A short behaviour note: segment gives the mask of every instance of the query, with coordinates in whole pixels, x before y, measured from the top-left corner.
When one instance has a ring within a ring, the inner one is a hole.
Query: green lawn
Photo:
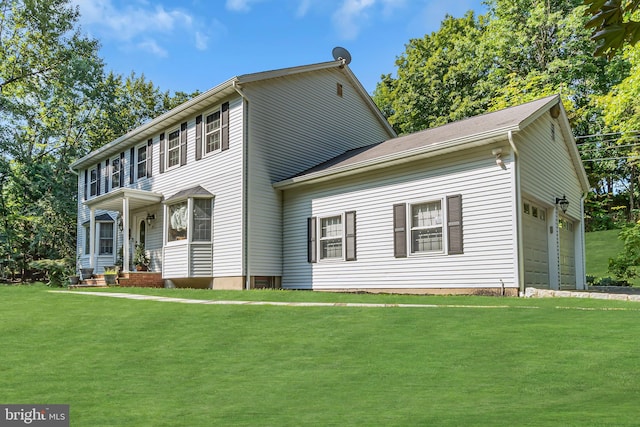
[[[621,230],[607,230],[605,231],[598,231],[585,233],[586,274],[599,277],[613,276],[608,271],[608,264],[609,258],[615,258],[623,249],[623,242],[617,238]]]
[[[425,308],[384,308],[199,305],[51,293],[44,287],[0,287],[0,367],[0,401],[4,403],[56,403],[71,404],[71,426],[254,426],[347,425],[530,426],[638,425],[637,406],[640,396],[640,344],[640,303],[575,299],[537,299],[338,294],[278,291],[225,292],[201,290],[141,289],[111,289],[106,292],[130,292],[199,299],[220,299],[445,304],[451,307]]]

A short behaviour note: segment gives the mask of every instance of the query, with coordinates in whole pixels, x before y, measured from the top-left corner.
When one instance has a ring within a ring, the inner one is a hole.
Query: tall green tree
[[[491,88],[486,88],[485,82],[491,58],[490,53],[477,41],[482,38],[486,25],[484,18],[477,18],[471,11],[462,18],[446,17],[442,23],[440,30],[420,39],[412,39],[406,46],[406,52],[396,59],[397,77],[385,75],[377,86],[373,96],[375,101],[387,117],[398,133],[408,133],[453,121],[484,112],[489,105],[492,94]]]
[[[584,4],[588,7],[586,13],[592,16],[585,26],[594,30],[592,38],[597,44],[594,55],[599,56],[604,56],[611,58],[620,51],[625,43],[635,45],[640,39],[640,17],[638,14],[640,11],[640,0],[584,0]]]

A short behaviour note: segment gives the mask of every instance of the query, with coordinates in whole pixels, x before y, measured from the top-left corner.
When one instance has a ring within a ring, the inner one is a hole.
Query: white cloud
[[[369,18],[368,10],[375,5],[375,0],[344,0],[342,5],[333,15],[333,23],[341,35],[342,38],[351,40],[356,38],[361,28]]]
[[[72,0],[80,9],[80,22],[82,26],[103,39],[114,39],[146,50],[157,56],[163,57],[168,55],[167,50],[161,46],[153,35],[171,35],[177,32],[186,32],[190,34],[197,34],[194,18],[188,13],[179,9],[166,9],[161,5],[152,6],[146,2],[134,4],[129,4],[120,8],[115,6],[113,0]],[[199,49],[206,45],[205,35],[195,36],[196,46]]]
[[[249,12],[251,9],[251,5],[260,1],[261,0],[226,0],[226,9],[237,12]]]
[[[209,37],[205,34],[199,31],[196,31],[195,36],[195,45],[197,49],[202,51],[207,49],[208,45]]]
[[[137,42],[137,47],[141,50],[145,51],[155,56],[160,57],[168,57],[168,52],[164,49],[158,45],[156,41],[152,39],[146,39],[138,44]]]

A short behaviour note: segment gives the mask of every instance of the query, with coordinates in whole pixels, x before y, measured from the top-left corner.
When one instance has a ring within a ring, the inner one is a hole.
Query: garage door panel
[[[523,223],[524,231],[523,235],[524,261],[524,277],[525,285],[541,288],[549,288],[549,266],[547,220],[546,210],[540,206],[529,201],[525,200],[523,204]]]

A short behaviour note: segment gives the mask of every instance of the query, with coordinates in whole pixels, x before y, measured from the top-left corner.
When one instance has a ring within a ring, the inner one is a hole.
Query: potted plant
[[[112,286],[116,284],[116,279],[118,272],[117,268],[112,266],[110,267],[105,267],[104,271],[103,276],[107,285]]]
[[[137,271],[147,271],[150,262],[149,258],[146,253],[144,243],[137,243],[134,251],[133,262],[135,266]]]

